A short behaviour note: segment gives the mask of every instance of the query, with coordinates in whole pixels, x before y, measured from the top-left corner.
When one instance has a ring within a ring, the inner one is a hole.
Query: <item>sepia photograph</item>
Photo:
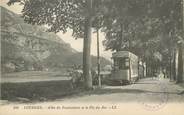
[[[1,60],[0,75],[0,115],[51,115],[81,115],[86,114],[91,115],[98,115],[105,114],[110,115],[114,114],[121,115],[133,115],[137,114],[146,115],[184,115],[184,16],[184,0],[0,0],[0,36],[1,40],[0,51]]]

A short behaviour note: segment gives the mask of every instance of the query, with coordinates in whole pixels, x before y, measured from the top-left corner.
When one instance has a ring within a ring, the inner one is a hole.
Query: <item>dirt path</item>
[[[184,102],[184,94],[179,94],[184,91],[184,88],[181,87],[171,82],[170,83],[168,79],[149,78],[145,78],[147,79],[142,79],[135,83],[135,84],[123,86],[103,86],[103,88],[102,89],[98,89],[89,93],[85,93],[80,95],[74,96],[70,98],[63,99],[59,99],[56,101],[69,102],[113,102],[111,103],[116,102],[162,102],[160,101],[167,102]]]

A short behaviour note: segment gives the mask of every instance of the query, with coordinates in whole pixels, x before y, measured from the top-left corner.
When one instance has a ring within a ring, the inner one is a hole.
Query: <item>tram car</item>
[[[138,61],[138,57],[134,54],[128,51],[119,51],[117,52],[116,52],[112,54],[113,64],[113,71],[112,69],[111,74],[109,78],[108,77],[108,82],[109,80],[111,84],[120,84],[124,85],[125,84],[129,84],[134,83],[137,79],[138,81],[138,65],[139,67]]]

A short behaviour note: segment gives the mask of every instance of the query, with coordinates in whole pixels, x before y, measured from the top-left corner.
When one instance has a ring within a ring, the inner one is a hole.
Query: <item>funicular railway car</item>
[[[129,84],[134,83],[137,79],[138,81],[138,57],[134,54],[128,51],[119,51],[117,52],[116,52],[112,54],[113,64],[113,69],[111,73],[111,75],[108,79],[109,82],[110,80],[110,83],[117,84]]]

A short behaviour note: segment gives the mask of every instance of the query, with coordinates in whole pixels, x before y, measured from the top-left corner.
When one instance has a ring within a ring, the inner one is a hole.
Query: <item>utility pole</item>
[[[99,28],[97,28],[97,59],[98,73],[98,84],[100,88],[101,86],[101,82],[100,69],[100,57],[99,44]]]
[[[169,77],[170,81],[174,81],[172,74],[172,65],[173,67],[172,62],[172,47],[171,49],[172,45],[172,34],[173,33],[169,32],[170,41],[169,42],[170,45],[169,50]]]

